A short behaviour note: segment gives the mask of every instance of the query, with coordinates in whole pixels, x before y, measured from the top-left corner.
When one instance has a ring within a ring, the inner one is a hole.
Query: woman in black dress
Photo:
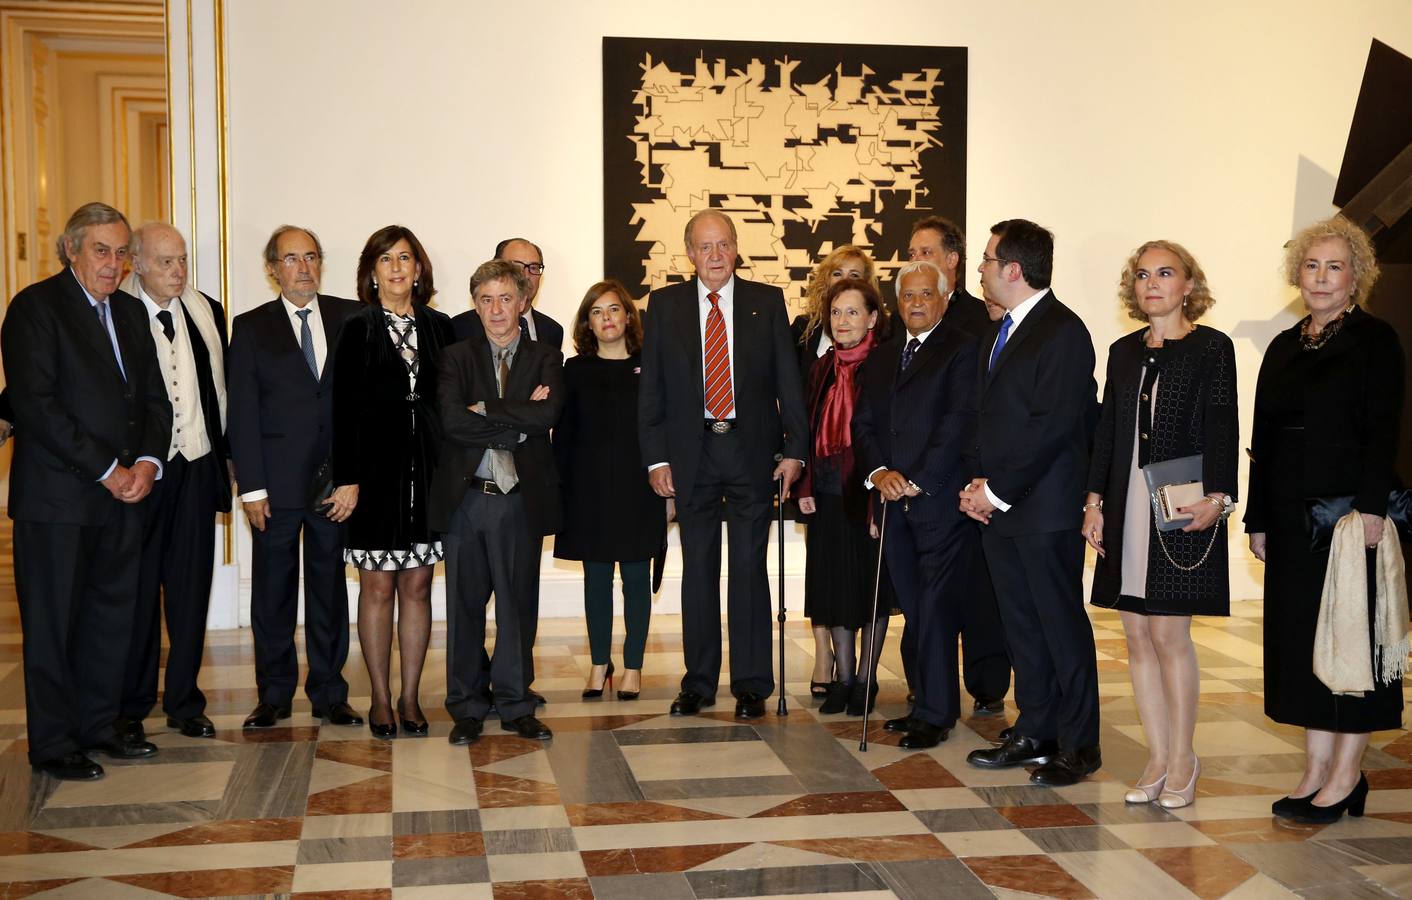
[[[872,601],[878,542],[869,534],[867,493],[852,453],[851,420],[859,389],[856,379],[858,369],[885,334],[887,312],[878,290],[869,281],[849,279],[836,281],[822,298],[829,312],[830,348],[813,366],[806,388],[811,438],[809,459],[798,489],[800,511],[809,517],[806,538],[805,612],[815,628],[829,632],[837,676],[830,684],[820,712],[827,714],[845,711],[861,716],[865,702],[865,675],[855,657],[855,633],[864,627],[863,652],[875,668],[890,604],[881,607],[877,622],[872,621]],[[878,682],[872,678],[874,698]]]
[[[1379,274],[1371,243],[1361,229],[1340,216],[1306,228],[1288,245],[1286,278],[1299,289],[1309,314],[1297,325],[1276,335],[1265,354],[1257,382],[1248,510],[1245,519],[1252,554],[1266,562],[1264,622],[1266,714],[1275,721],[1306,728],[1306,761],[1303,776],[1290,795],[1273,804],[1274,815],[1312,822],[1331,822],[1348,810],[1360,816],[1368,788],[1360,764],[1372,731],[1401,727],[1403,698],[1401,678],[1360,697],[1332,694],[1312,672],[1313,643],[1329,551],[1312,549],[1305,501],[1312,498],[1353,496],[1353,506],[1362,516],[1365,545],[1374,548],[1381,538],[1389,491],[1395,484],[1394,466],[1402,408],[1404,356],[1393,328],[1356,305],[1369,294]],[[1369,609],[1375,600],[1375,579],[1369,578]]]
[[[441,542],[427,527],[426,506],[441,437],[436,404],[437,369],[442,349],[455,340],[450,319],[427,305],[434,293],[432,264],[414,233],[397,224],[376,231],[364,245],[357,271],[357,292],[365,308],[343,325],[335,349],[332,473],[337,490],[357,499],[348,523],[346,561],[359,570],[358,635],[371,685],[370,731],[378,738],[395,737],[398,718],[406,734],[425,735],[428,729],[417,695],[431,629],[430,586],[435,563],[442,558]],[[395,712],[391,702],[390,671],[395,595],[402,691]]]
[[[1120,297],[1130,316],[1147,325],[1110,346],[1100,422],[1095,437],[1082,535],[1098,554],[1091,603],[1119,610],[1127,641],[1130,676],[1150,759],[1126,801],[1178,808],[1192,804],[1200,765],[1193,748],[1200,675],[1190,631],[1192,615],[1229,615],[1228,545],[1221,526],[1234,500],[1237,479],[1238,421],[1233,343],[1223,332],[1193,323],[1214,303],[1203,271],[1187,250],[1175,243],[1159,240],[1142,244],[1127,261],[1120,280]],[[1141,466],[1200,454],[1205,498],[1178,510],[1192,519],[1180,531],[1158,532]]]
[[[834,284],[845,279],[866,281],[879,289],[873,259],[861,248],[847,243],[834,249],[815,266],[807,286],[805,300],[806,312],[793,320],[791,327],[803,381],[807,384],[816,363],[833,345],[829,320],[830,312],[824,297]],[[811,680],[811,695],[818,697],[824,696],[835,672],[835,656],[829,626],[813,622],[812,629],[815,641],[814,670]]]
[[[593,666],[582,697],[598,697],[612,685],[613,576],[615,563],[623,580],[625,634],[619,700],[637,699],[651,609],[650,563],[663,547],[669,504],[651,490],[639,449],[637,419],[642,327],[640,316],[625,287],[612,279],[592,285],[579,306],[573,336],[577,355],[565,362],[566,407],[553,435],[565,506],[564,527],[555,539],[555,558],[584,561],[585,609]]]

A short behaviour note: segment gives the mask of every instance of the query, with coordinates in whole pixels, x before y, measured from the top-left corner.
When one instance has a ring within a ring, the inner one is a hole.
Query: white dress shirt
[[[167,457],[170,461],[179,453],[188,461],[199,459],[212,450],[206,430],[199,388],[199,383],[191,341],[201,339],[199,334],[193,336],[187,326],[186,317],[179,299],[173,298],[165,310],[139,285],[139,297],[148,313],[159,366],[173,411],[172,435]],[[170,312],[174,330],[173,340],[168,340],[157,314],[162,311]]]
[[[916,335],[909,335],[904,343],[904,353],[906,344],[910,342],[914,337],[918,342],[917,353],[924,343],[940,324],[940,320],[930,329]],[[872,479],[876,474],[887,469],[887,466],[879,466],[870,472],[864,481],[865,490],[872,490],[874,487]]]
[[[1023,320],[1050,290],[1045,287],[1027,299],[1010,311],[1011,327],[1007,335],[1007,343],[1012,339]],[[989,501],[1000,511],[1007,511],[1011,508],[1011,504],[1005,502],[992,492],[987,482],[984,486],[984,492]],[[987,351],[987,361],[994,352],[995,341]]]

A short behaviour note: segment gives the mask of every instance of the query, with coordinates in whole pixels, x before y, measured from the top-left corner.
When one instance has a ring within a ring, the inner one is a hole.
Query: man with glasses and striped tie
[[[735,716],[748,719],[764,716],[764,700],[774,691],[770,633],[771,612],[766,557],[774,482],[781,479],[785,497],[802,470],[807,451],[808,427],[799,374],[782,292],[778,288],[735,277],[738,238],[733,220],[718,210],[703,210],[693,215],[685,227],[686,254],[695,268],[695,278],[652,292],[646,320],[639,399],[640,446],[654,492],[676,498],[684,562],[681,603],[686,674],[670,713],[690,716],[715,703],[721,664],[719,580],[722,518],[728,523],[728,624],[730,644],[730,688],[737,701]]]

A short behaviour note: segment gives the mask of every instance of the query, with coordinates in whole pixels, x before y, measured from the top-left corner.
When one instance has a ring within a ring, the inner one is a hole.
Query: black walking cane
[[[783,474],[776,480],[779,500],[777,517],[778,533],[778,611],[777,618],[779,629],[779,697],[776,716],[788,716],[785,683],[786,678],[785,665],[785,626],[786,622],[785,587],[784,484]],[[776,463],[783,461],[783,453],[775,455]]]
[[[873,632],[870,637],[866,651],[868,658],[865,664],[866,672],[862,734],[859,746],[859,752],[868,752],[868,720],[872,705],[872,694],[871,690],[875,676],[875,662],[872,658],[875,654],[874,648],[878,645],[877,636]],[[872,609],[871,630],[875,632],[878,625],[878,610],[881,572],[888,503],[887,498],[880,493],[882,508],[880,519],[878,551]]]

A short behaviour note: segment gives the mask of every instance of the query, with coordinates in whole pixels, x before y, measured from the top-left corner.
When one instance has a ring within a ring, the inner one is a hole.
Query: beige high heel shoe
[[[1136,785],[1125,794],[1124,801],[1129,804],[1137,804],[1150,803],[1157,799],[1162,792],[1166,782],[1167,776],[1165,772],[1157,780],[1152,783],[1145,785],[1140,784]]]
[[[1188,785],[1183,789],[1174,791],[1170,790],[1163,791],[1158,798],[1158,804],[1164,808],[1169,809],[1182,808],[1191,805],[1194,801],[1197,780],[1201,769],[1199,758],[1196,758],[1194,766],[1192,776]]]

